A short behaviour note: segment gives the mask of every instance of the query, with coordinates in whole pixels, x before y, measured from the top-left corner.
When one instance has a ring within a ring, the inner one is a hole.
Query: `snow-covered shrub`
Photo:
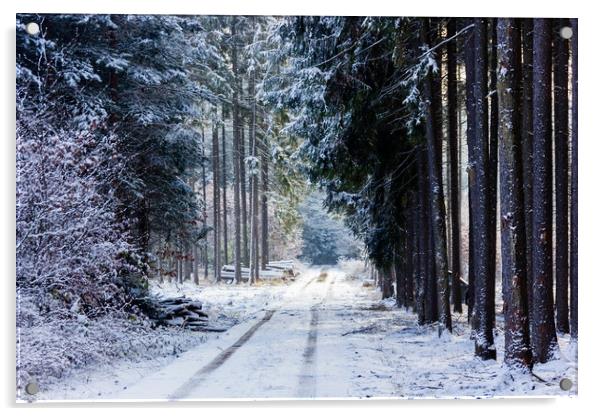
[[[113,183],[120,172],[122,162],[116,153],[114,140],[110,134],[101,134],[69,127],[56,121],[57,110],[41,102],[35,107],[27,107],[24,90],[18,90],[16,137],[16,205],[17,375],[19,386],[32,379],[45,380],[49,377],[60,377],[65,370],[116,355],[125,346],[118,340],[137,326],[141,332],[149,325],[141,325],[127,290],[130,280],[141,276],[136,253],[129,243],[126,224],[117,218]],[[128,319],[134,317],[136,321],[127,326]]]
[[[37,123],[30,120],[27,128],[21,119],[17,120],[16,188],[16,222],[17,286],[22,294],[34,296],[39,304],[48,304],[49,300],[65,305],[69,314],[84,314],[90,316],[103,313],[103,308],[108,304],[123,304],[121,286],[126,273],[135,271],[129,263],[136,258],[125,238],[124,226],[116,218],[113,194],[110,184],[113,175],[118,175],[118,164],[111,166],[115,158],[111,137],[99,139],[90,134],[72,131],[44,129]]]
[[[57,129],[43,121],[50,116],[41,112],[34,118],[24,110],[17,120],[16,246],[17,298],[17,383],[20,388],[35,379],[43,388],[75,369],[109,364],[116,359],[142,360],[178,353],[205,341],[205,336],[170,328],[153,328],[150,321],[133,304],[131,287],[144,287],[138,283],[134,285],[131,280],[144,278],[139,268],[137,254],[128,242],[127,226],[117,219],[113,183],[123,165],[116,153],[111,135],[99,136],[73,130]]]
[[[118,359],[127,359],[133,361],[149,360],[158,357],[180,353],[205,341],[207,335],[174,328],[159,328],[151,329],[151,323],[143,317],[114,313],[90,320],[84,314],[72,319],[62,319],[50,314],[40,314],[35,312],[36,306],[32,298],[20,297],[21,319],[29,319],[28,324],[19,326],[17,334],[17,385],[22,386],[34,379],[44,388],[61,378],[69,374],[72,370],[107,365]]]

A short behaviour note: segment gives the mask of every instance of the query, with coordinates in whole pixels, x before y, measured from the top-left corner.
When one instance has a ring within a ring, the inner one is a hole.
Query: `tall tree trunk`
[[[238,283],[241,281],[241,229],[241,177],[240,150],[241,146],[240,127],[239,100],[240,94],[238,76],[238,61],[237,28],[238,18],[233,15],[231,28],[232,36],[232,70],[236,78],[235,83],[233,101],[233,150],[232,154],[233,158],[234,176],[234,222],[235,226],[234,245],[234,254],[235,282]]]
[[[528,299],[529,321],[533,324],[532,310],[533,312],[532,291],[531,289],[533,280],[532,263],[533,230],[532,226],[533,206],[532,202],[533,194],[533,149],[532,145],[533,141],[533,104],[532,100],[533,94],[533,19],[521,19],[522,39],[522,93],[521,110],[522,114],[521,129],[521,142],[523,185],[524,211],[526,243],[526,264],[528,288]]]
[[[201,213],[203,226],[207,226],[207,214],[206,181],[206,145],[204,127],[201,127],[201,171],[202,193],[202,206]],[[202,249],[199,256],[198,242],[195,238],[193,241],[193,271],[195,284],[199,285],[199,260],[202,260],[198,257],[204,258]],[[193,181],[192,188],[196,196],[195,185]]]
[[[476,18],[474,32],[474,98],[475,102],[474,113],[474,143],[469,148],[469,156],[473,177],[470,183],[474,217],[472,224],[475,237],[474,256],[475,269],[473,326],[475,331],[475,354],[483,359],[496,359],[496,353],[493,336],[493,325],[495,317],[495,277],[491,269],[491,229],[489,219],[491,212],[491,202],[489,170],[488,104],[487,99],[488,94],[487,81],[487,20],[482,18]]]
[[[436,111],[438,107],[435,102],[432,73],[430,71],[425,78],[424,94],[427,102],[426,121],[427,152],[429,179],[431,195],[430,211],[433,228],[433,240],[437,285],[439,324],[439,335],[445,330],[451,331],[451,316],[449,298],[448,264],[447,257],[447,241],[445,217],[445,208],[443,192],[441,156],[442,158],[441,139],[437,135],[438,128],[435,124],[437,118]],[[421,32],[423,44],[429,45],[429,22],[424,18]]]
[[[569,279],[568,214],[569,208],[568,203],[568,175],[569,139],[568,124],[569,120],[568,95],[568,76],[569,42],[560,36],[560,29],[568,25],[568,19],[558,19],[554,32],[553,44],[554,98],[554,123],[555,181],[555,274],[556,281],[555,296],[557,330],[562,333],[569,333],[569,316],[568,291]]]
[[[416,231],[415,224],[413,220],[413,208],[415,205],[415,196],[413,193],[410,198],[412,202],[409,207],[405,209],[405,223],[407,224],[408,232],[406,235],[405,244],[405,250],[402,254],[404,259],[405,264],[403,284],[404,286],[400,290],[404,291],[404,305],[408,310],[414,301],[414,276],[416,272],[414,260],[415,256],[415,249]]]
[[[458,130],[457,107],[457,47],[455,39],[447,42],[447,101],[448,109],[447,113],[448,121],[448,142],[450,165],[450,173],[449,177],[450,187],[450,198],[451,214],[450,218],[451,230],[451,269],[452,273],[451,290],[453,308],[454,312],[462,313],[462,305],[460,281],[461,272],[460,255],[460,230],[458,170]],[[456,34],[456,19],[452,18],[448,21],[447,28],[447,37],[450,38]]]
[[[408,286],[408,290],[411,290],[411,304],[413,313],[418,314],[418,281],[420,277],[421,269],[419,251],[420,237],[418,207],[418,197],[414,193],[413,202],[411,206],[411,215],[412,227],[414,231],[412,242],[412,266],[413,274],[407,278],[412,282],[407,282]]]
[[[258,211],[259,207],[258,192],[258,173],[256,170],[259,165],[254,163],[257,161],[257,152],[256,121],[257,114],[256,110],[255,89],[255,68],[251,73],[249,84],[249,92],[251,103],[250,137],[251,141],[250,146],[250,153],[253,158],[253,165],[250,172],[251,180],[251,241],[250,264],[250,282],[255,282],[259,277],[259,218]],[[255,25],[255,18],[252,16],[253,28]]]
[[[474,145],[475,138],[474,127],[475,114],[474,83],[474,29],[470,29],[466,35],[464,45],[465,78],[466,114],[466,133],[467,149],[469,150],[467,158],[468,162],[467,170],[469,227],[468,270],[468,288],[466,296],[466,300],[468,312],[468,319],[472,320],[474,309],[475,258],[474,254],[475,242],[474,214],[473,210],[474,204],[471,184],[474,182],[474,170],[470,162],[470,150]]]
[[[266,269],[269,261],[269,243],[268,238],[269,234],[268,211],[268,195],[269,185],[268,181],[269,169],[269,156],[268,139],[265,133],[263,133],[261,144],[261,155],[260,159],[261,165],[261,175],[260,173],[261,189],[261,265],[262,269]]]
[[[201,256],[199,256],[199,252],[198,248],[196,244],[194,244],[193,247],[193,269],[194,283],[198,285],[199,283],[199,261]]]
[[[497,46],[498,42],[496,29],[497,19],[493,18],[491,21],[491,42],[490,65],[489,71],[490,81],[489,91],[490,101],[489,146],[489,168],[490,212],[489,216],[491,245],[490,252],[490,269],[494,279],[497,279],[497,223],[498,215],[497,211],[498,161],[498,106],[497,83]],[[490,316],[492,320],[491,326],[495,327],[495,312]]]
[[[435,252],[433,222],[431,214],[432,199],[428,169],[428,159],[426,159],[427,152],[426,150],[425,155],[427,186],[426,210],[424,214],[426,217],[427,233],[426,259],[427,263],[425,289],[426,322],[430,324],[438,321],[438,308],[437,285],[437,278]]]
[[[203,225],[207,227],[207,220],[208,216],[207,211],[207,177],[206,173],[207,161],[206,155],[207,143],[205,139],[205,132],[203,127],[202,131],[203,151],[202,156],[203,160],[202,171],[202,185],[203,207]],[[208,277],[208,247],[207,240],[205,237],[203,240],[203,245],[201,249],[201,256],[203,261],[204,277],[206,280]],[[198,284],[198,260],[194,260],[197,262],[197,269],[195,273],[195,278]],[[195,241],[195,252],[198,252],[197,245]]]
[[[392,264],[383,267],[380,272],[382,277],[382,299],[386,299],[391,297],[395,295],[393,284],[395,278],[394,274],[395,270],[393,262]]]
[[[219,282],[221,277],[221,252],[220,248],[221,242],[221,231],[220,200],[220,186],[219,188],[220,166],[219,141],[217,120],[214,119],[212,129],[212,156],[213,178],[213,209],[214,239],[214,278],[216,282]],[[216,113],[214,118],[217,118]]]
[[[505,350],[504,363],[512,368],[518,366],[530,368],[532,364],[532,353],[530,348],[529,333],[526,263],[525,247],[524,214],[522,184],[520,130],[521,119],[520,114],[520,79],[521,53],[520,24],[517,19],[499,19],[497,26],[499,50],[498,69],[499,77],[497,88],[499,101],[500,129],[500,209],[502,217],[501,224],[502,280],[503,281]]]
[[[551,19],[534,19],[533,45],[534,49],[533,68],[533,111],[534,125],[533,148],[533,287],[533,331],[532,335],[534,362],[544,363],[551,359],[557,346],[556,331],[554,319],[552,240],[552,179],[551,76],[552,65]]]
[[[247,202],[246,166],[245,158],[246,160],[246,155],[244,131],[244,118],[242,115],[243,111],[239,111],[239,133],[240,137],[239,142],[239,155],[240,177],[239,183],[240,189],[241,216],[242,234],[242,256],[241,260],[244,265],[249,265],[249,232],[248,224],[249,220]],[[242,84],[239,89],[242,96]]]
[[[578,19],[571,19],[571,24],[573,31],[573,36],[571,40],[572,68],[572,78],[571,135],[571,187],[570,252],[570,329],[572,339],[578,339]]]
[[[177,282],[180,284],[184,283],[183,282],[183,276],[184,272],[183,268],[184,258],[183,252],[184,253],[183,247],[181,239],[179,239],[178,244],[177,265]]]
[[[426,178],[427,173],[425,151],[422,145],[417,149],[416,154],[418,177],[417,204],[416,205],[415,220],[417,224],[416,228],[418,231],[418,272],[416,276],[416,307],[418,319],[418,324],[422,325],[426,323],[426,284],[428,272],[427,264],[428,260],[427,252],[428,248],[428,231],[429,233],[427,210],[427,200],[428,188]]]
[[[227,219],[228,215],[227,196],[227,169],[226,146],[226,137],[225,126],[227,117],[225,104],[222,107],[222,122],[221,124],[222,130],[222,180],[223,226],[223,233],[224,255],[224,263],[227,264],[229,259],[228,252],[228,226]]]
[[[408,249],[405,245],[404,237],[402,235],[398,242],[398,246],[395,248],[394,263],[395,270],[396,290],[396,306],[400,308],[407,302],[406,298],[405,285],[405,281],[408,277],[405,272],[405,249]]]

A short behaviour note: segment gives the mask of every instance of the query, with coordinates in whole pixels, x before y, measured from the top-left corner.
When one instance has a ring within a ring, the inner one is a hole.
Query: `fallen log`
[[[292,260],[287,260],[285,261],[274,261],[270,262],[266,265],[268,269],[273,269],[282,270],[286,271],[289,275],[294,276],[298,276],[299,272],[295,270],[294,263]]]
[[[235,277],[235,272],[233,271],[223,271],[223,269],[220,273],[220,276],[222,280],[229,280],[233,281]],[[248,275],[243,275],[245,274],[241,275],[241,280],[244,281],[248,280]]]
[[[182,296],[175,298],[160,298],[155,296],[139,300],[141,304],[142,309],[156,326],[176,326],[197,331],[203,330],[208,326],[208,314],[202,311],[202,303]],[[217,329],[212,327],[211,332]]]
[[[283,277],[283,272],[280,270],[259,270],[259,278],[279,278]],[[235,269],[233,265],[224,265],[222,268],[222,272],[230,272],[234,273]],[[246,275],[250,274],[250,269],[247,267],[241,267],[241,274]]]

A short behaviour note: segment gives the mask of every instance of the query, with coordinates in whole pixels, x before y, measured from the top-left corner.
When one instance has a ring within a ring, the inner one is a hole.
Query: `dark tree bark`
[[[499,77],[497,88],[499,100],[500,132],[500,189],[502,276],[503,283],[505,348],[504,361],[507,366],[529,368],[532,364],[532,355],[530,345],[529,332],[526,263],[525,248],[524,213],[522,187],[520,128],[520,77],[521,53],[520,24],[517,19],[499,19],[497,26],[499,49],[498,69]]]
[[[401,290],[405,291],[404,300],[404,305],[408,310],[412,304],[413,306],[414,298],[414,276],[416,272],[415,259],[415,249],[416,233],[415,224],[413,220],[413,208],[407,208],[406,211],[405,221],[407,225],[408,231],[406,235],[404,257],[405,267],[404,286]],[[412,193],[411,198],[412,203],[411,206],[415,206],[415,195]]]
[[[395,269],[396,291],[396,305],[399,309],[406,304],[405,281],[408,277],[406,274],[406,265],[405,263],[406,259],[404,256],[404,252],[406,248],[405,242],[402,237],[398,243],[399,245],[395,250],[395,259],[394,263]]]
[[[421,272],[420,266],[421,268],[419,253],[420,236],[418,208],[418,198],[415,193],[413,197],[413,202],[411,206],[411,217],[413,233],[412,244],[412,252],[411,257],[413,274],[408,277],[407,287],[408,287],[407,293],[412,297],[410,303],[412,306],[413,313],[418,313],[418,296],[417,283]]]
[[[249,240],[248,225],[249,219],[248,214],[247,199],[246,168],[245,164],[246,154],[244,120],[243,112],[242,109],[239,113],[239,164],[240,168],[239,170],[240,176],[239,185],[241,210],[242,244],[242,255],[241,259],[242,263],[248,266],[249,264]],[[241,84],[239,90],[242,96],[242,79],[240,79]]]
[[[572,66],[572,77],[571,136],[571,209],[570,214],[571,218],[570,239],[570,332],[573,339],[578,339],[578,19],[571,19],[571,25],[573,32],[573,36],[571,40]]]
[[[441,139],[437,137],[436,114],[437,106],[435,102],[432,73],[428,72],[424,81],[424,94],[426,102],[426,128],[428,171],[431,198],[430,211],[431,216],[437,287],[439,322],[439,334],[446,330],[451,331],[451,316],[449,298],[448,264],[447,257],[447,241],[445,217],[445,208],[443,192],[441,157]],[[422,38],[425,45],[430,45],[428,21],[424,19],[421,32]]]
[[[203,189],[202,193],[203,197],[203,219],[204,225],[206,225],[208,216],[207,209],[207,186],[206,167],[207,159],[205,155],[206,153],[207,146],[205,138],[204,129],[203,130],[203,167],[202,171],[203,179]],[[205,238],[203,241],[203,246],[201,255],[203,262],[203,276],[205,280],[208,279],[209,260],[208,255],[208,243]]]
[[[240,94],[239,83],[237,79],[235,83],[233,99],[233,155],[234,177],[234,220],[235,227],[234,244],[234,258],[235,280],[238,284],[241,280],[241,203],[241,199],[240,149],[241,149],[239,100]],[[238,18],[233,15],[231,24],[232,40],[232,70],[236,78],[238,78],[238,57],[237,34],[237,28]]]
[[[555,173],[555,272],[556,286],[555,290],[556,320],[557,330],[562,333],[569,333],[569,315],[568,290],[569,280],[568,213],[569,209],[568,202],[568,173],[569,139],[568,124],[569,120],[568,95],[568,76],[569,42],[560,36],[560,29],[568,25],[568,19],[558,19],[555,27],[553,39],[554,103],[554,129]]]
[[[427,263],[428,259],[427,253],[428,247],[428,235],[429,231],[428,222],[428,218],[426,214],[427,208],[427,200],[428,188],[426,180],[427,173],[424,148],[421,145],[417,150],[416,154],[418,177],[418,185],[417,200],[415,216],[416,228],[418,231],[418,250],[417,254],[418,260],[418,272],[416,276],[416,307],[418,319],[418,324],[422,325],[426,323],[426,286],[428,271]]]
[[[202,168],[201,172],[202,178],[202,196],[203,200],[202,211],[203,225],[207,225],[207,189],[206,166],[206,145],[204,127],[201,132],[202,142]],[[204,239],[203,245],[203,249],[200,253],[204,263],[204,278],[208,279],[208,266],[207,245]],[[198,262],[198,250],[196,242],[194,245],[195,268],[194,272],[195,282],[197,284],[199,283]]]
[[[220,233],[221,231],[220,200],[220,189],[219,185],[220,181],[220,161],[218,127],[214,119],[212,130],[212,154],[213,176],[213,204],[214,242],[214,278],[216,282],[220,281],[221,275],[221,251],[220,253],[221,237]]]
[[[552,180],[551,77],[552,64],[551,19],[534,19],[534,27],[533,44],[534,48],[533,67],[533,113],[534,125],[533,148],[533,284],[533,330],[532,337],[534,361],[541,363],[547,362],[553,355],[557,345],[554,317],[552,239]]]
[[[394,290],[393,283],[395,279],[394,275],[395,271],[394,264],[388,265],[390,266],[385,266],[378,271],[381,276],[382,288],[382,299],[386,299],[391,297],[395,294]]]
[[[227,117],[226,115],[225,104],[222,108],[222,177],[223,221],[223,236],[224,250],[223,254],[224,258],[224,263],[228,265],[228,227],[227,220],[228,216],[227,211],[228,211],[227,200],[227,169],[226,146],[226,141],[225,124]]]
[[[533,207],[532,203],[533,191],[532,185],[533,179],[533,150],[532,146],[533,138],[533,60],[533,19],[521,19],[522,39],[522,92],[521,111],[522,115],[521,126],[521,142],[523,185],[524,211],[526,243],[526,267],[527,271],[529,316],[529,321],[533,323],[532,314],[533,307],[531,289],[533,280],[532,267],[532,241],[533,234],[532,221]]]
[[[497,18],[491,19],[491,46],[489,75],[490,87],[489,85],[490,107],[489,140],[489,172],[490,208],[489,222],[491,243],[490,254],[490,269],[494,279],[497,277],[497,220],[498,216],[497,212],[498,160],[498,105],[497,82],[497,30],[496,32]],[[493,321],[490,325],[495,326],[495,314],[490,314]]]
[[[432,195],[430,195],[430,183],[428,173],[428,159],[425,160],[427,168],[427,187],[426,210],[424,214],[426,216],[427,230],[427,236],[426,257],[427,263],[425,287],[425,301],[426,323],[432,323],[437,322],[438,318],[437,281],[435,253],[433,223],[431,216]]]
[[[476,18],[474,33],[474,98],[475,102],[474,115],[474,142],[469,148],[469,163],[472,170],[473,178],[470,184],[474,218],[472,225],[474,229],[474,262],[475,270],[473,327],[475,331],[475,354],[482,359],[496,359],[496,353],[493,336],[493,325],[495,317],[495,277],[491,268],[491,228],[489,218],[491,211],[491,196],[490,191],[491,181],[489,167],[488,107],[487,98],[488,93],[487,82],[487,20],[482,18]]]
[[[192,263],[194,283],[198,285],[199,283],[199,263],[202,257],[202,253],[201,255],[199,255],[199,251],[196,243],[194,243],[193,246],[192,259],[193,263]],[[192,191],[196,193],[194,181],[191,185],[192,189]],[[206,199],[205,200],[204,198],[203,203],[205,203]],[[205,225],[205,221],[203,221],[203,225]]]
[[[458,170],[458,130],[457,107],[457,47],[455,39],[447,42],[447,101],[448,109],[447,113],[448,119],[448,139],[450,167],[450,173],[449,177],[450,185],[450,196],[451,216],[450,221],[451,227],[451,269],[452,273],[451,288],[451,293],[454,312],[462,313],[462,305],[460,281],[461,272],[460,255],[460,230]],[[447,28],[447,37],[450,38],[456,34],[456,19],[452,18],[448,21]]]
[[[250,283],[257,281],[259,277],[259,218],[258,211],[259,207],[258,190],[258,175],[255,169],[255,165],[250,172],[251,198],[251,246],[249,267],[250,269]],[[256,118],[257,116],[255,94],[255,69],[253,69],[250,76],[249,85],[249,93],[251,102],[250,139],[250,154],[256,161],[257,155]],[[252,16],[253,28],[255,19]]]
[[[261,142],[261,172],[260,176],[261,186],[261,263],[262,269],[266,268],[269,261],[269,241],[268,204],[268,195],[269,185],[268,181],[269,177],[269,156],[268,158],[269,151],[267,139],[264,133]]]
[[[474,29],[471,29],[467,32],[464,44],[464,56],[466,79],[465,89],[466,103],[466,123],[467,149],[474,147],[474,122],[475,118],[474,113],[474,67]],[[474,171],[470,163],[470,155],[469,153],[467,170],[468,182],[469,216],[469,233],[468,274],[468,288],[466,296],[466,302],[468,309],[468,319],[472,320],[474,309],[474,291],[475,273],[474,250],[475,244],[474,239],[475,235],[473,206],[474,206],[471,183],[474,181]]]

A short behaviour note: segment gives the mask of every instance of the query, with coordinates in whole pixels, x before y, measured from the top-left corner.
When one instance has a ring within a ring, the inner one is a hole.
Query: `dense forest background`
[[[34,352],[43,337],[56,330],[62,349],[74,348],[67,333],[83,323],[105,319],[143,327],[144,311],[139,301],[147,296],[149,279],[198,282],[205,277],[219,283],[223,265],[233,264],[235,283],[257,283],[269,260],[296,257],[329,264],[339,257],[362,256],[371,269],[385,299],[395,295],[399,306],[414,309],[420,325],[437,323],[440,334],[452,330],[452,312],[469,314],[477,357],[496,359],[494,343],[496,277],[499,273],[504,305],[505,364],[526,369],[555,357],[558,331],[577,339],[577,20],[553,19],[206,16],[59,15],[17,15],[17,154],[17,324],[23,349]],[[62,360],[58,367],[92,362],[99,349]],[[41,32],[34,36],[25,31],[27,22],[38,22]],[[323,207],[333,215],[324,218]],[[340,228],[340,217],[349,231]]]

